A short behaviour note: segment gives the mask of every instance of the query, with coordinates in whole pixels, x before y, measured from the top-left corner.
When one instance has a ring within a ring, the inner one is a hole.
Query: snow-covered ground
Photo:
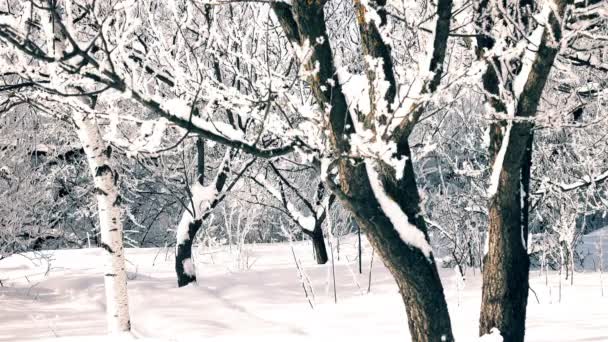
[[[386,341],[407,341],[409,337],[404,307],[391,276],[376,256],[373,264],[371,290],[368,294],[371,247],[364,245],[363,274],[359,274],[356,259],[356,238],[347,238],[340,244],[340,260],[335,252],[336,304],[331,277],[331,265],[316,265],[313,260],[312,247],[306,242],[294,244],[294,252],[301,262],[314,290],[313,309],[305,295],[289,244],[249,245],[244,247],[239,262],[235,246],[232,253],[226,248],[198,251],[196,260],[199,285],[178,289],[174,272],[172,250],[158,249],[131,249],[127,251],[130,278],[129,291],[133,329],[136,337],[161,341],[187,341],[204,338],[217,341],[258,338],[273,341],[325,340],[331,337],[353,337]],[[99,248],[45,252],[40,255],[16,255],[0,261],[0,337],[0,341],[24,341],[45,339],[67,341],[101,341],[105,332],[103,279]],[[559,297],[559,277],[556,273],[542,274],[532,270],[531,285],[538,298],[531,291],[528,309],[527,341],[608,341],[608,284],[604,284],[604,296],[600,287],[600,273],[591,271],[576,273],[573,287],[568,281],[562,280],[561,303]],[[479,272],[471,270],[463,284],[453,269],[440,269],[457,341],[477,341],[477,327],[481,281]],[[600,233],[585,238],[586,246],[596,248]],[[608,250],[608,233],[603,244]]]

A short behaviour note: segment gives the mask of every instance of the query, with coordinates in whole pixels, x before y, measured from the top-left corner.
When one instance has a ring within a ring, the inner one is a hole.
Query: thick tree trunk
[[[520,187],[521,177],[520,161],[508,162],[506,160],[500,175],[499,189],[495,196],[491,198],[489,206],[489,246],[483,273],[482,300],[482,306],[480,316],[480,335],[490,333],[492,328],[499,328],[505,341],[524,341],[525,323],[528,291],[529,260],[526,248],[527,231],[522,223],[521,191]],[[526,135],[520,139],[530,139]]]
[[[112,170],[109,161],[111,146],[106,146],[93,118],[74,111],[73,118],[78,130],[78,134],[86,154],[90,170],[93,176],[99,216],[101,237],[101,244],[105,256],[104,277],[106,300],[106,308],[108,328],[111,333],[129,331],[131,327],[130,321],[127,288],[127,279],[123,243],[123,230],[120,203],[120,197],[117,187],[118,174]]]
[[[400,243],[405,246],[405,250],[398,254],[389,249],[390,252],[396,254],[390,259],[395,263],[396,273],[401,276],[396,278],[405,302],[409,319],[409,326],[413,341],[453,341],[450,318],[441,282],[432,253],[426,259],[420,250],[405,244],[397,233],[397,240],[391,243],[395,247]],[[427,232],[426,221],[421,214],[420,200],[412,162],[411,152],[407,141],[401,141],[398,145],[398,153],[407,158],[404,169],[404,174],[400,180],[396,180],[393,175],[381,174],[386,193],[394,199],[406,215],[408,222],[424,234],[426,242],[430,244]],[[382,251],[372,243],[376,251],[383,255]],[[375,239],[386,239],[385,234],[381,237]]]
[[[529,284],[529,258],[527,252],[528,221],[529,207],[528,200],[530,169],[532,154],[533,124],[529,121],[512,121],[492,124],[490,132],[490,153],[494,166],[492,171],[498,175],[498,179],[493,179],[490,192],[489,211],[489,249],[484,266],[479,331],[480,335],[490,334],[492,328],[499,328],[505,342],[524,342],[525,324]],[[555,7],[543,9],[541,17],[545,16],[546,25],[538,27],[540,39],[531,46],[522,59],[522,68],[513,83],[521,82],[524,86],[519,90],[514,87],[515,109],[512,119],[534,117],[548,76],[557,53],[561,34],[560,20],[552,10],[557,10],[561,18],[567,1],[558,1],[554,3]],[[499,78],[494,67],[488,67],[483,77],[484,88],[489,93],[496,96],[489,97],[489,102],[495,111],[504,115],[509,107],[499,97]],[[485,15],[491,11],[487,7],[489,3],[482,1],[478,10],[480,19],[477,24],[481,32],[493,25],[491,16]],[[490,49],[495,43],[494,38],[481,34],[478,38],[478,53],[480,57],[485,49]]]
[[[380,191],[384,202],[396,203],[405,213],[409,224],[414,226],[418,233],[423,234],[423,240],[428,246],[428,238],[424,219],[420,214],[419,199],[412,165],[409,158],[401,181],[394,180],[393,172],[387,169],[377,170],[381,179],[370,179],[377,176],[375,172],[369,173],[364,162],[353,163],[349,160],[341,159],[339,163],[340,187],[329,182],[331,189],[356,218],[375,250],[381,255],[385,264],[394,276],[405,304],[412,341],[419,342],[442,341],[453,341],[450,319],[441,283],[430,248],[423,250],[404,241],[394,224],[405,224],[392,221],[386,208],[382,208],[375,190]],[[289,5],[274,2],[273,7],[288,37],[298,44],[305,40],[311,41],[312,55],[307,64],[309,70],[319,70],[308,80],[315,97],[322,110],[328,109],[332,143],[337,152],[349,153],[349,142],[345,137],[355,132],[354,128],[339,81],[335,75],[332,52],[326,30],[323,6],[324,2],[317,0],[297,0],[292,2],[292,10],[288,11]],[[401,144],[408,154],[407,141]],[[370,182],[382,183],[373,189]]]
[[[413,341],[419,342],[442,341],[453,341],[450,319],[444,295],[442,286],[432,253],[427,255],[420,249],[405,243],[391,220],[382,208],[369,184],[370,181],[364,167],[343,167],[341,171],[345,177],[345,183],[350,184],[349,200],[347,206],[351,205],[351,211],[367,236],[374,250],[378,252],[387,267],[393,275],[398,286],[407,312],[409,329]],[[407,172],[404,176],[406,186],[397,188],[395,182],[386,181],[387,175],[381,175],[387,195],[393,198],[394,193],[411,193],[413,197],[417,197],[418,193],[413,178],[413,170],[408,160]],[[425,240],[429,243],[424,219],[419,214],[419,210],[415,211],[416,215],[409,214],[409,210],[404,210],[409,224],[413,225],[425,235]],[[411,209],[418,206],[411,204]]]

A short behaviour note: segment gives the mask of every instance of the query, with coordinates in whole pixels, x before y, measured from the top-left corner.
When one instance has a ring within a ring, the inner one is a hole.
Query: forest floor
[[[329,265],[315,265],[309,241],[294,243],[293,254],[289,243],[246,245],[239,252],[238,248],[201,248],[196,254],[198,284],[179,289],[174,275],[172,249],[128,249],[129,292],[134,335],[139,339],[165,341],[191,341],[205,339],[215,341],[254,339],[290,341],[345,339],[353,336],[358,340],[407,341],[409,337],[404,307],[391,276],[377,256],[373,262],[370,288],[369,279],[371,248],[364,242],[362,275],[358,270],[356,238],[352,236],[341,240],[339,258],[335,251],[335,292],[332,278],[331,257]],[[101,250],[93,249],[51,251],[35,254],[16,255],[0,261],[0,341],[32,341],[49,340],[72,341],[118,341],[114,338],[104,339],[105,323]],[[527,341],[608,341],[608,279],[604,280],[603,296],[600,285],[601,274],[590,269],[599,267],[599,259],[592,255],[587,258],[588,270],[575,272],[573,285],[562,279],[560,300],[560,276],[557,272],[541,273],[537,270],[531,272],[531,289],[528,308]],[[442,268],[441,275],[457,341],[477,341],[477,326],[481,292],[481,278],[478,270],[469,270],[463,283],[453,269]],[[311,281],[306,297],[294,259],[294,253],[301,262],[305,277]],[[585,236],[586,248],[595,256],[597,236]],[[608,233],[604,244],[608,251]]]

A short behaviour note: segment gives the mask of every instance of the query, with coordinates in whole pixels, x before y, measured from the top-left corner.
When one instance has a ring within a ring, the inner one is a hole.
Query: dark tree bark
[[[178,287],[182,287],[192,283],[196,283],[196,274],[190,274],[185,270],[184,265],[185,260],[191,259],[192,255],[192,244],[196,235],[200,229],[202,225],[203,220],[196,220],[190,223],[188,227],[188,233],[189,239],[182,243],[178,244],[176,252],[175,263],[175,267],[177,278],[178,283]]]
[[[197,171],[200,179],[199,181],[203,186],[203,181],[205,173],[205,145],[204,138],[198,136],[196,144],[197,150]]]
[[[481,311],[480,316],[480,335],[489,334],[492,328],[499,328],[505,342],[523,342],[525,333],[525,323],[529,284],[529,258],[527,253],[528,217],[529,205],[528,201],[530,170],[532,159],[533,124],[529,121],[514,121],[510,123],[501,121],[491,125],[489,151],[493,165],[505,141],[507,141],[503,163],[494,167],[501,167],[496,191],[489,200],[489,250],[484,262]],[[556,41],[561,40],[561,29],[555,14],[551,13],[549,17],[549,25],[545,30],[523,89],[516,104],[514,117],[525,118],[534,117],[548,76],[558,51]],[[481,57],[485,49],[490,49],[495,43],[494,38],[486,35],[487,29],[493,25],[487,1],[481,1],[478,10],[478,25],[480,34],[477,39],[478,47],[477,54]],[[499,78],[494,67],[489,66],[483,76],[483,84],[486,91],[493,96],[487,100],[497,113],[507,114],[506,105],[499,98]],[[558,1],[558,9],[563,16],[566,1]],[[509,134],[508,140],[504,139],[504,134]],[[507,125],[512,125],[510,130],[506,129]],[[522,194],[524,201],[522,208]]]
[[[324,264],[328,261],[328,257],[322,227],[327,217],[329,208],[332,206],[335,200],[335,195],[330,194],[328,200],[327,207],[324,209],[325,188],[322,181],[318,183],[314,204],[307,200],[295,186],[290,183],[273,163],[269,163],[270,167],[279,179],[279,190],[280,198],[278,198],[290,217],[296,224],[300,226],[302,232],[312,239],[313,248],[316,260],[318,264]],[[314,226],[313,230],[303,226],[296,215],[293,214],[289,208],[289,204],[286,196],[285,189],[283,185],[285,185],[292,190],[305,205],[311,213],[314,220]],[[258,185],[264,187],[263,183]],[[316,215],[320,212],[319,216]]]
[[[522,162],[521,178],[522,196],[522,205],[523,205],[521,214],[522,218],[522,228],[524,233],[524,237],[527,244],[527,238],[529,230],[530,201],[530,186],[532,163],[533,142],[534,138],[533,131],[532,131],[528,140],[527,146],[526,146]]]
[[[176,251],[175,265],[178,283],[178,287],[182,287],[194,282],[196,282],[196,274],[189,274],[184,268],[184,261],[192,258],[192,244],[196,235],[202,226],[202,219],[198,220],[195,220],[188,225],[188,235],[189,239],[178,244]],[[197,170],[198,176],[197,180],[201,186],[203,185],[205,172],[204,138],[198,137],[196,142],[197,152]]]
[[[315,217],[315,227],[311,235],[313,246],[315,253],[315,258],[318,264],[324,264],[328,262],[328,257],[322,227],[329,213],[329,209],[333,204],[335,200],[335,195],[331,194],[326,208],[324,208],[320,217],[316,217],[316,213],[312,213]],[[317,209],[323,206],[323,199],[325,196],[326,191],[323,182],[319,182],[317,188],[315,205]],[[328,227],[327,229],[332,229],[332,227]]]
[[[209,216],[210,211],[206,211],[200,219],[196,219],[189,223],[188,228],[188,239],[182,241],[178,241],[176,248],[175,267],[178,283],[178,287],[182,287],[192,283],[196,282],[196,274],[194,274],[185,269],[184,262],[192,258],[192,245],[196,236],[196,235],[202,226],[203,221]],[[215,179],[215,187],[218,194],[222,192],[228,177],[229,167],[228,162],[222,165]],[[220,198],[217,197],[210,205],[211,209],[219,204]],[[203,184],[204,174],[199,174],[197,181],[202,186]],[[198,160],[200,162],[204,162],[204,156],[202,159],[199,155]],[[201,168],[199,164],[199,173]],[[201,152],[201,148],[197,151]]]
[[[352,163],[346,159],[339,159],[340,186],[328,180],[328,185],[353,215],[366,234],[373,247],[381,256],[396,280],[406,308],[412,341],[453,341],[450,319],[445,300],[442,286],[432,254],[427,257],[421,250],[406,244],[401,238],[390,220],[382,209],[372,189],[366,168],[363,162]],[[334,148],[340,153],[348,154],[349,146],[348,135],[354,133],[353,123],[350,117],[342,89],[335,75],[332,52],[326,31],[323,2],[316,0],[295,0],[290,11],[275,11],[288,37],[296,30],[300,39],[314,42],[312,55],[307,65],[310,71],[316,63],[319,69],[316,75],[309,77],[308,81],[319,106],[324,110],[330,105],[329,115],[330,137]],[[428,243],[427,231],[424,219],[420,216],[419,197],[412,165],[409,158],[402,179],[396,181],[393,169],[384,167],[376,170],[380,176],[383,188],[390,197],[399,204],[408,217],[408,221],[424,233]],[[401,146],[401,153],[409,156],[409,148],[405,139]],[[292,14],[294,18],[283,18]]]
[[[318,225],[313,232],[311,236],[312,238],[312,242],[315,254],[315,258],[318,264],[323,264],[327,263],[328,259],[328,255],[327,253],[326,246],[321,227],[321,225]]]
[[[441,284],[434,261],[427,267],[416,266],[404,268],[419,256],[408,253],[400,262],[400,277],[396,276],[408,313],[410,330],[413,341],[453,340],[449,318]],[[392,138],[397,144],[397,158],[406,158],[402,179],[396,180],[392,173],[380,172],[386,193],[396,201],[407,216],[409,222],[425,234],[428,242],[426,222],[420,212],[420,200],[408,140],[410,133],[424,109],[424,103],[409,109],[410,119],[402,122],[395,131]],[[384,42],[380,34],[380,28],[386,24],[385,0],[370,1],[368,5],[375,10],[380,18],[380,23],[365,18],[366,7],[356,0],[355,5],[358,12],[357,19],[362,39],[363,54],[382,59],[384,79],[391,85],[385,94],[385,100],[390,104],[394,103],[396,87],[390,46]],[[437,4],[437,20],[435,26],[435,36],[430,56],[429,71],[433,72],[434,77],[426,81],[421,93],[433,93],[438,88],[443,72],[443,62],[445,57],[450,24],[452,2],[448,0],[440,0]],[[439,319],[444,320],[442,325],[421,328],[420,322]],[[377,76],[368,66],[368,77],[371,86]],[[374,107],[369,115],[377,116],[379,108],[375,108],[376,99],[371,98]],[[423,283],[428,292],[420,293],[415,289]],[[372,242],[375,250],[386,259],[385,253]],[[421,300],[421,296],[433,296],[436,298],[427,302]],[[383,117],[379,117],[378,122],[384,123]],[[391,112],[395,109],[388,107],[387,112]],[[429,307],[434,300],[434,308]],[[431,330],[425,333],[425,329]]]
[[[527,234],[522,223],[522,215],[520,186],[521,178],[521,160],[505,159],[496,195],[491,198],[489,205],[489,245],[483,272],[482,303],[480,317],[480,336],[489,333],[494,326],[499,329],[505,341],[523,341],[525,330],[525,322],[528,292],[529,259],[524,244]],[[511,135],[511,139],[517,139],[526,140],[530,138],[525,130],[516,136]],[[494,140],[502,135],[499,126],[495,125],[493,132]],[[495,159],[500,147],[491,152]]]

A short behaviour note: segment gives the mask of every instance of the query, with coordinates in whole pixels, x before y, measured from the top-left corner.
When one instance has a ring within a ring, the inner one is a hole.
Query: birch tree
[[[112,149],[104,141],[91,113],[84,110],[87,105],[94,109],[96,99],[93,94],[88,98],[83,95],[80,100],[85,103],[80,109],[72,111],[71,115],[83,147],[94,183],[94,192],[96,196],[101,237],[101,245],[104,255],[104,283],[106,302],[106,314],[109,333],[129,332],[131,328],[127,288],[127,277],[123,241],[123,228],[121,204],[121,199],[118,189],[118,173],[113,170],[110,163]],[[50,1],[48,5],[51,10],[42,14],[41,19],[46,39],[47,56],[53,59],[62,54],[64,43],[61,39],[57,39],[56,23],[61,20],[54,1]],[[52,64],[48,66],[48,73],[53,77],[58,78],[56,66]],[[69,92],[69,85],[58,85],[59,91]]]
[[[104,143],[98,128],[92,117],[82,113],[74,112],[73,119],[86,154],[90,170],[93,177],[97,202],[101,235],[101,246],[103,250],[105,260],[104,265],[104,279],[106,299],[106,312],[109,331],[113,333],[129,331],[131,328],[127,289],[127,280],[123,242],[123,233],[122,214],[120,204],[120,196],[117,185],[118,175],[110,165],[111,148]]]

